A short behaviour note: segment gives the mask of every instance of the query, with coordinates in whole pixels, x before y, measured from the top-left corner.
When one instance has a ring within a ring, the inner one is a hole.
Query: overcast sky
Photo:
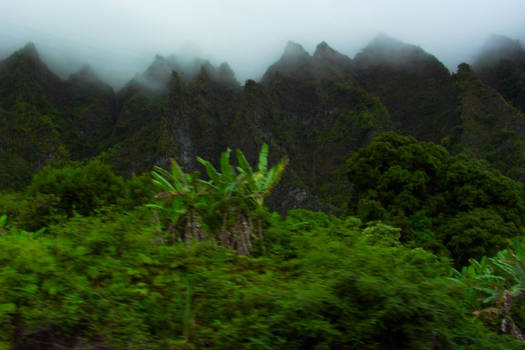
[[[525,41],[525,0],[314,0],[290,0],[286,1],[264,0],[60,0],[0,0],[0,58],[5,57],[29,41],[34,42],[42,57],[56,70],[61,66],[63,75],[87,62],[106,80],[118,88],[137,73],[143,71],[157,53],[163,55],[176,54],[209,58],[215,65],[227,60],[241,82],[249,78],[259,79],[268,65],[278,59],[287,41],[292,40],[301,44],[311,53],[319,42],[324,40],[335,49],[352,57],[378,33],[382,32],[406,42],[418,45],[436,56],[452,70],[462,61],[469,61],[489,34],[496,33]]]

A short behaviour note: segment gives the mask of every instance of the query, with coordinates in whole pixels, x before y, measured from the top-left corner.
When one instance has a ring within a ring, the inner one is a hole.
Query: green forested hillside
[[[269,67],[261,80],[240,84],[226,62],[217,67],[205,60],[183,61],[175,57],[156,57],[150,67],[116,92],[87,66],[62,81],[41,61],[32,43],[0,63],[0,349],[521,349],[525,338],[525,280],[524,201],[525,121],[520,99],[520,59],[518,54],[472,66],[462,64],[451,74],[437,58],[417,47],[380,35],[352,60],[321,42],[312,56],[298,44],[289,42],[281,58]]]
[[[525,114],[525,50],[520,42],[503,36],[494,35],[487,40],[483,49],[474,63],[474,67],[479,74],[482,80],[494,88],[504,96],[511,104]]]
[[[54,162],[63,160],[68,158],[68,151],[62,140],[59,128],[58,112],[55,106],[60,94],[60,80],[40,60],[33,44],[28,45],[0,63],[0,135],[0,183],[2,188],[20,188],[29,182],[33,173],[43,166],[47,162]]]
[[[461,125],[457,126],[443,142],[445,146],[455,153],[462,152],[472,156],[488,160],[496,167],[507,175],[513,178],[523,182],[525,177],[523,165],[525,160],[525,115],[516,109],[495,90],[481,81],[467,64],[461,64],[454,78],[459,91]]]
[[[352,71],[360,85],[367,90],[377,95],[389,110],[393,122],[397,130],[424,140],[438,142],[451,132],[452,128],[459,123],[458,103],[457,99],[458,93],[448,69],[435,57],[416,46],[404,43],[381,34],[358,54],[353,61]]]
[[[277,157],[288,156],[291,160],[287,174],[270,200],[271,206],[283,212],[290,208],[328,209],[334,212],[344,211],[344,175],[340,170],[345,159],[383,131],[394,130],[425,140],[441,143],[454,153],[462,152],[485,159],[514,179],[523,180],[522,161],[523,115],[511,107],[503,96],[480,81],[472,70],[462,65],[457,74],[452,74],[433,56],[416,47],[380,35],[352,60],[334,50],[324,42],[318,45],[314,54],[310,55],[298,44],[290,42],[279,60],[269,68],[260,83],[249,81],[242,87],[227,64],[215,67],[203,59],[185,63],[175,57],[157,57],[146,71],[132,80],[116,94],[86,66],[63,83],[40,60],[34,46],[29,45],[0,64],[1,113],[6,116],[0,121],[4,137],[2,150],[3,188],[22,186],[28,183],[33,173],[48,161],[80,160],[99,155],[114,166],[124,176],[149,170],[155,164],[167,166],[172,156],[191,169],[198,169],[196,155],[216,160],[225,147],[243,147],[249,159],[254,160],[258,149],[263,142],[270,143]],[[27,133],[23,143],[17,129]]]

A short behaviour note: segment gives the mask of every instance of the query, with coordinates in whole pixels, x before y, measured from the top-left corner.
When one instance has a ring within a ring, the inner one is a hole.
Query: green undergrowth
[[[452,157],[442,148],[390,133],[373,141],[370,147],[357,152],[346,169],[353,183],[353,196],[358,195],[357,216],[333,216],[325,213],[298,209],[280,215],[265,208],[264,200],[283,173],[286,159],[272,167],[268,165],[268,146],[262,147],[257,167],[251,168],[241,151],[237,150],[237,168],[230,161],[230,149],[223,153],[218,169],[199,157],[208,177],[203,179],[199,172],[187,173],[174,161],[171,172],[157,168],[149,175],[134,176],[126,180],[116,175],[111,167],[99,160],[71,163],[60,168],[44,167],[25,190],[0,195],[0,322],[0,349],[355,349],[519,349],[523,322],[524,249],[519,239],[509,248],[509,237],[517,236],[523,211],[521,187],[480,163]],[[452,261],[448,256],[472,237],[481,237],[481,243],[473,239],[463,259]],[[441,236],[436,224],[447,221],[454,236]],[[359,170],[370,174],[359,183],[352,176]],[[499,239],[491,247],[482,239],[488,235]],[[494,255],[499,248],[507,248],[493,258],[481,258],[475,254]],[[469,186],[465,181],[475,174],[477,187]],[[239,237],[254,243],[240,249]],[[461,271],[451,268],[459,260],[465,268]],[[437,244],[422,239],[429,235]],[[417,205],[428,210],[425,215]],[[382,217],[368,216],[380,212]]]
[[[355,349],[440,348],[507,349],[517,345],[511,338],[488,332],[481,322],[470,316],[462,303],[463,288],[447,278],[449,272],[448,263],[421,249],[408,249],[398,243],[399,230],[382,224],[364,225],[356,218],[339,219],[325,214],[302,210],[290,211],[284,219],[275,214],[270,217],[271,224],[266,232],[268,250],[264,255],[242,256],[211,241],[159,244],[160,229],[146,209],[139,208],[126,213],[111,211],[91,217],[76,216],[65,222],[50,226],[46,232],[31,233],[8,227],[0,238],[0,327],[3,349],[14,345],[23,349],[46,342],[52,348],[182,349],[210,348],[217,349],[245,348],[250,349]]]

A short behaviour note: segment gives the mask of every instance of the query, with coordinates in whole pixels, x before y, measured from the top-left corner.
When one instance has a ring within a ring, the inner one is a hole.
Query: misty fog
[[[19,0],[0,2],[0,60],[6,57],[30,41],[34,42],[43,60],[63,78],[88,63],[100,77],[118,89],[137,74],[145,71],[158,54],[165,56],[175,55],[178,59],[188,61],[196,57],[206,59],[216,66],[227,61],[240,82],[250,79],[259,79],[269,65],[279,58],[287,42],[293,40],[312,53],[318,43],[324,40],[336,50],[352,58],[380,32],[408,43],[417,45],[438,58],[453,72],[462,61],[471,62],[487,37],[493,33],[501,34],[523,42],[525,38],[525,0],[484,1],[480,0],[402,1],[374,0],[367,2],[351,0],[254,1],[226,0],[221,1],[201,0],[192,1],[158,0],[143,1],[137,0],[75,0]]]

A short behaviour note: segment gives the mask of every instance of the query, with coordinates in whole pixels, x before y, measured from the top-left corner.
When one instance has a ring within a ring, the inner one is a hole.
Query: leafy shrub
[[[374,138],[370,145],[355,152],[347,161],[347,171],[352,187],[349,203],[350,211],[365,221],[380,220],[402,229],[401,240],[411,246],[420,246],[453,257],[458,265],[466,264],[469,258],[493,254],[506,246],[508,239],[521,233],[521,223],[525,213],[524,196],[522,185],[504,176],[485,162],[469,158],[463,155],[451,156],[443,147],[427,142],[419,142],[415,139],[389,132]]]
[[[464,267],[460,272],[455,270],[455,281],[468,291],[468,297],[465,301],[470,309],[488,325],[495,330],[510,334],[520,341],[525,341],[525,243],[521,240],[514,240],[513,246],[500,252],[493,258],[484,257],[478,261],[472,258],[470,265]]]
[[[61,168],[45,167],[35,175],[31,184],[25,191],[19,192],[2,193],[0,197],[0,212],[8,215],[12,223],[21,228],[32,231],[63,221],[77,214],[87,216],[92,215],[108,206],[117,206],[123,210],[127,210],[144,203],[150,200],[153,192],[153,186],[149,174],[134,175],[126,181],[121,177],[115,174],[110,166],[98,160],[92,160],[85,163],[74,163]]]
[[[383,224],[371,224],[363,230],[360,220],[353,218],[340,219],[323,214],[306,211],[292,211],[284,220],[273,214],[267,233],[267,252],[265,257],[257,258],[238,255],[213,241],[160,245],[158,226],[151,221],[149,212],[140,207],[126,214],[116,211],[106,211],[103,216],[75,217],[64,223],[51,226],[46,235],[30,234],[13,229],[0,237],[0,311],[0,335],[5,347],[27,348],[33,344],[47,342],[50,346],[74,348],[137,348],[214,349],[249,348],[326,349],[467,348],[478,349],[519,348],[512,340],[489,331],[480,322],[463,311],[461,286],[447,279],[448,265],[422,249],[408,249],[395,241],[396,230]]]
[[[33,194],[39,193],[44,194],[51,194],[57,196],[60,200],[57,206],[59,210],[63,212],[68,216],[72,216],[74,212],[84,215],[89,215],[93,213],[95,209],[110,204],[116,203],[117,198],[121,197],[123,193],[124,185],[123,179],[115,174],[109,166],[97,160],[92,160],[84,164],[75,164],[58,169],[51,167],[44,167],[40,172],[35,175],[28,191]]]

